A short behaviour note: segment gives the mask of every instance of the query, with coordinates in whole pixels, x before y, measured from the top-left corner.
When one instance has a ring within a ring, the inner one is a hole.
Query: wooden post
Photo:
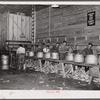
[[[39,61],[40,70],[42,73],[42,64],[40,58]]]
[[[62,70],[63,78],[65,78],[65,72],[64,63],[61,63]]]

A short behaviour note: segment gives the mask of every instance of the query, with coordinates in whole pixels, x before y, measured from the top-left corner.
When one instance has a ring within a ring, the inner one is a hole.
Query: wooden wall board
[[[86,41],[86,39],[83,35],[83,37],[76,37],[76,41]]]
[[[39,42],[37,43],[42,44],[44,41],[44,39],[39,39]]]
[[[66,37],[58,37],[58,42],[60,43],[66,40]]]
[[[51,43],[57,43],[57,38],[51,38]]]
[[[40,34],[44,34],[42,36],[39,38],[47,37],[47,36],[46,34],[45,34],[42,33],[45,32],[49,29],[45,28],[42,28],[48,26],[49,28],[49,24],[50,24],[50,32],[50,37],[56,37],[65,36],[69,39],[69,38],[72,38],[72,41],[74,37],[76,37],[76,41],[74,42],[81,44],[86,44],[86,42],[84,41],[86,41],[85,37],[89,37],[93,36],[94,38],[94,39],[98,40],[98,38],[95,37],[100,35],[100,6],[98,5],[67,5],[66,7],[66,5],[59,8],[51,8],[50,11],[50,23],[49,22],[48,19],[49,21],[49,17],[48,15],[49,9],[47,8],[39,12],[38,13],[37,24],[40,27],[38,28],[37,26],[37,38],[39,34]],[[96,13],[96,25],[94,26],[87,26],[87,13],[93,11],[97,12]],[[45,19],[41,17],[42,15],[42,11],[45,15],[46,17],[46,21]],[[46,36],[45,37],[44,35],[46,35]],[[71,40],[69,40],[67,40],[69,41]],[[44,21],[46,22],[43,22]],[[88,43],[88,40],[87,41]]]

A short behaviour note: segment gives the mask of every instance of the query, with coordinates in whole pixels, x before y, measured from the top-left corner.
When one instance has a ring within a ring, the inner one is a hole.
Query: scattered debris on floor
[[[77,72],[75,72],[72,76],[72,78],[78,80],[82,81],[89,82],[90,78],[89,80],[89,75],[85,73],[85,71],[81,69],[82,70],[77,70]]]
[[[94,78],[93,81],[94,83],[95,81],[95,83],[100,85],[100,80],[98,78]]]
[[[43,81],[39,81],[40,84],[45,82]]]
[[[71,77],[69,78],[65,77],[67,78],[63,78],[60,76],[58,77],[57,75],[53,73],[52,74],[48,73],[50,74],[46,74],[39,72],[28,72],[30,73],[26,72],[28,73],[17,73],[9,74],[1,75],[2,78],[0,78],[0,89],[8,89],[9,91],[9,89],[13,90],[11,89],[16,90],[100,90],[100,83],[98,79],[97,78],[93,78],[92,84],[91,85],[87,85],[89,84],[85,81],[87,80],[84,81],[83,79],[85,78],[81,79],[83,77],[81,74],[79,78],[79,75],[75,75],[77,76],[75,79]],[[2,84],[5,83],[7,84]]]
[[[1,77],[0,81],[4,80],[2,79]]]
[[[34,83],[34,81],[31,82]]]
[[[11,81],[9,80],[6,80],[2,82],[6,83],[9,83]]]

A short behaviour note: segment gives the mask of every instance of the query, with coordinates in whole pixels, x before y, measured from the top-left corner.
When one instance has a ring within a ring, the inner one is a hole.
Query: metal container
[[[52,59],[59,59],[59,53],[53,52],[52,55]]]
[[[2,65],[2,70],[8,70],[9,68],[9,66],[7,65]]]
[[[76,54],[74,57],[74,62],[80,63],[84,62],[84,56],[81,54]]]
[[[37,54],[37,58],[43,58],[43,52],[38,52]]]
[[[9,57],[5,55],[2,55],[1,60],[2,58],[2,70],[8,70],[9,68],[8,62],[9,60],[8,61]]]
[[[45,53],[45,58],[51,58],[51,53]]]
[[[29,52],[29,57],[33,57],[34,56],[34,52],[32,51]]]
[[[97,64],[98,63],[98,59],[96,55],[87,55],[85,60],[87,64]]]
[[[66,57],[66,60],[69,61],[73,61],[74,59],[74,54],[72,53],[68,53]]]

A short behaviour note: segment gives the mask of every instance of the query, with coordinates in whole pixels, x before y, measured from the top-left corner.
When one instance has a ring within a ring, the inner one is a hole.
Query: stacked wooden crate
[[[2,50],[2,47],[6,45],[6,41],[10,41],[9,44],[11,41],[11,44],[17,44],[19,40],[20,41],[24,41],[28,42],[31,41],[32,26],[32,18],[29,16],[25,16],[25,14],[15,13],[17,14],[9,13],[3,13],[1,14],[0,15],[0,47]],[[15,42],[12,42],[13,41]]]
[[[17,14],[13,14],[9,13],[7,14],[8,18],[8,30],[7,28],[8,32],[8,35],[7,40],[23,41],[31,41],[32,26],[32,18],[28,16]]]

